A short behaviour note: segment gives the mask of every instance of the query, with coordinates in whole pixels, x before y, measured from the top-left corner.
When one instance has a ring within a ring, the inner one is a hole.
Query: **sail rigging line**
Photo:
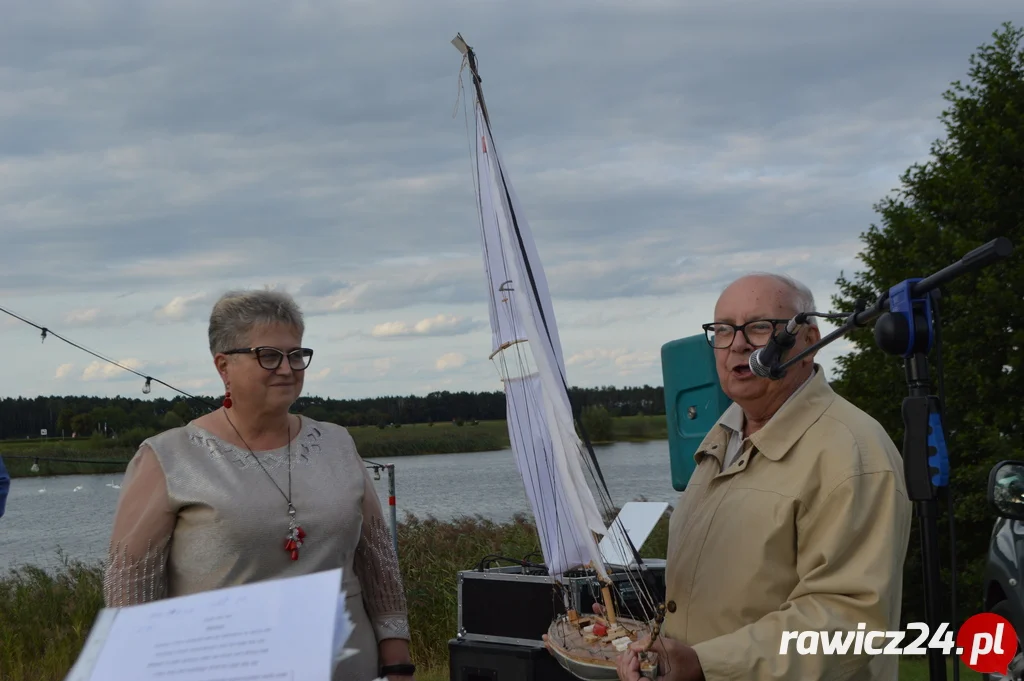
[[[498,172],[505,201],[504,208],[508,211],[507,216],[515,233],[524,268],[530,281],[531,289],[550,347],[554,349],[555,345],[550,326],[540,298],[537,282],[526,249],[508,182],[499,159],[495,157],[494,169]],[[589,463],[586,457],[581,457],[603,488],[604,495],[602,499],[607,511],[614,513],[614,504],[588,434],[582,420],[577,414],[573,413],[573,419],[578,427],[590,458]],[[474,81],[480,112],[486,129],[487,137],[482,138],[481,142],[486,145],[489,139],[492,149],[496,146],[483,92],[475,52],[467,45],[463,63],[463,69],[468,61]],[[622,533],[636,564],[641,565],[643,561],[627,533]],[[563,369],[559,362],[559,374],[565,395],[571,409],[571,396]],[[623,548],[621,541],[613,535],[613,541]],[[507,259],[503,259],[503,263],[507,269]],[[632,580],[632,576],[627,573],[627,579]],[[475,153],[479,155],[479,147]]]
[[[534,272],[526,251],[505,173],[499,162],[495,166],[499,174],[512,228],[514,229],[534,299],[538,304],[538,309],[549,343],[554,347],[549,324],[542,304],[539,298],[539,292]],[[481,111],[491,143],[494,144],[491,123],[482,88],[482,80],[478,71],[475,51],[467,45],[466,59],[468,61]],[[613,507],[611,495],[588,434],[581,418],[574,413],[572,414],[580,430],[581,438],[584,442],[594,471],[606,496],[608,506]],[[568,383],[560,365],[559,376],[568,401],[572,404]],[[634,546],[633,551],[636,560],[641,560]]]
[[[553,349],[555,345],[534,274],[523,239],[511,194],[503,167],[499,161],[494,166],[498,172],[512,228],[515,233],[523,263],[530,283],[531,291],[549,343]],[[614,511],[614,502],[590,439],[581,418],[572,407],[571,393],[562,366],[559,365],[559,376],[582,440],[590,460],[589,467],[600,483],[599,495],[602,490],[605,496],[602,500],[610,511]],[[482,88],[482,79],[479,75],[475,51],[466,44],[466,53],[464,61],[468,61],[481,111],[491,145],[495,145],[489,116]],[[643,565],[642,558],[626,532],[622,531],[623,536],[637,565]]]
[[[547,278],[526,215],[512,187],[493,136],[475,55],[459,34],[452,42],[470,66],[476,89],[476,180],[488,286],[492,337],[491,357],[504,379],[513,452],[535,515],[556,609],[559,594],[567,609],[560,616],[556,611],[549,627],[551,650],[561,665],[579,678],[593,679],[606,677],[611,660],[611,637],[596,649],[586,645],[594,639],[582,627],[595,620],[582,610],[589,592],[607,609],[608,636],[621,637],[623,631],[614,631],[616,623],[629,632],[649,631],[656,638],[659,607],[653,619],[631,617],[635,605],[646,611],[648,588],[647,580],[635,580],[630,568],[621,576],[611,569],[624,562],[628,568],[643,562],[628,533],[622,532],[621,509],[614,509],[611,493],[579,411],[573,407],[563,352]],[[639,599],[627,594],[626,581],[634,586]],[[618,556],[607,550],[609,544],[618,549]],[[627,543],[634,559],[623,549]]]
[[[599,560],[596,543],[592,535],[588,536],[593,546],[578,543],[584,539],[571,532],[576,540],[577,556],[570,558],[566,553],[567,544],[564,538],[560,505],[565,501],[554,481],[556,475],[566,475],[559,468],[554,442],[544,443],[545,437],[552,436],[551,429],[558,428],[557,415],[552,415],[556,420],[550,423],[544,418],[531,431],[532,438],[523,440],[523,445],[513,449],[524,454],[516,457],[520,466],[527,465],[527,473],[533,473],[548,465],[543,477],[551,480],[551,487],[543,489],[549,494],[536,495],[532,500],[540,522],[539,531],[550,561],[554,563],[555,572],[560,573],[568,566],[574,566],[577,558],[590,553],[590,560]],[[490,301],[495,344],[500,344],[510,330],[513,338],[519,338],[521,330],[518,325],[531,318],[528,308],[525,317],[519,318],[519,307],[529,299],[524,300],[525,291],[508,290],[504,283],[512,279],[509,260],[513,251],[505,251],[503,232],[499,230],[489,237],[498,241],[485,250],[490,253],[491,248],[499,249],[502,259],[498,262],[488,257],[486,263],[492,291]],[[544,415],[543,399],[536,391],[540,388],[538,375],[530,365],[529,355],[522,344],[515,344],[513,352],[502,353],[503,369],[509,373],[507,356],[517,357],[523,378],[508,382],[508,395],[511,409],[513,440],[519,446],[516,435],[520,433],[524,416],[532,423],[531,410]],[[489,138],[493,149],[493,138],[481,135],[477,156],[479,180],[484,185],[481,194],[487,207],[488,224],[508,225],[507,210],[496,210],[500,193],[496,183],[494,166],[498,161],[486,146]],[[488,132],[482,118],[482,109],[477,106],[477,128],[482,132]],[[539,488],[535,478],[525,480],[530,491],[536,492]],[[547,508],[541,499],[550,499],[554,509]],[[563,518],[572,524],[574,515]],[[558,565],[556,558],[561,558],[564,565]],[[559,445],[565,446],[559,434]],[[602,522],[600,532],[606,531]],[[504,232],[504,238],[512,238]],[[553,526],[548,519],[556,521]]]
[[[526,421],[531,424],[530,406],[541,399],[537,389],[545,393],[544,406],[556,413],[535,409],[556,421],[547,424],[553,451],[537,439],[516,448],[518,461],[533,472],[552,462],[551,456],[557,456],[554,469],[546,477],[552,481],[552,496],[537,495],[537,478],[526,481],[534,494],[534,509],[546,510],[540,498],[551,499],[556,516],[565,500],[559,496],[555,475],[568,476],[568,480],[589,487],[582,475],[581,464],[589,470],[592,478],[605,493],[597,495],[606,511],[605,519],[591,514],[598,510],[588,489],[591,505],[575,506],[567,519],[577,530],[569,532],[577,544],[584,541],[585,551],[579,551],[570,561],[565,554],[566,543],[560,522],[553,527],[544,525],[544,514],[540,512],[541,540],[548,543],[549,560],[563,559],[554,576],[585,578],[594,569],[603,586],[601,597],[610,608],[609,590],[621,591],[618,583],[609,576],[597,537],[608,534],[607,523],[616,521],[616,510],[591,442],[578,412],[573,409],[560,345],[548,301],[541,299],[541,282],[545,277],[536,259],[535,246],[525,244],[529,229],[525,222],[520,223],[518,200],[509,185],[491,129],[474,53],[459,36],[461,44],[455,44],[464,54],[463,67],[469,61],[477,93],[476,111],[477,143],[473,155],[476,161],[475,183],[478,188],[477,202],[485,248],[485,263],[491,288],[490,305],[495,346],[503,346],[508,339],[504,334],[509,324],[513,325],[513,339],[520,338],[518,323],[526,323],[528,339],[540,342],[538,359],[546,369],[538,378],[530,371],[523,371],[525,378],[506,384],[513,414],[525,410]],[[640,597],[640,608],[652,602],[650,583],[633,575],[628,564],[624,577]],[[531,288],[506,297],[503,282],[509,281],[510,253],[514,253],[516,270],[515,279],[528,279]],[[636,566],[643,563],[628,533],[613,533],[610,541],[625,555],[624,547],[628,543]],[[520,367],[529,364],[522,344],[516,343],[506,349],[511,356],[518,358]],[[523,423],[520,416],[513,418],[512,433],[522,438]],[[509,374],[508,354],[500,350],[503,373]],[[514,313],[519,304],[526,305],[526,317],[519,319]],[[500,263],[493,260],[491,248],[500,249]],[[499,230],[489,238],[498,240],[496,247],[488,239],[490,229]],[[561,386],[549,374],[557,368]],[[582,452],[581,434],[590,460]],[[624,612],[633,613],[623,598]],[[571,563],[572,575],[564,575]],[[502,319],[507,311],[510,319]]]
[[[526,270],[534,299],[538,304],[538,309],[549,343],[554,347],[549,324],[541,302],[535,276],[525,247],[505,174],[501,164],[497,162],[496,167],[500,177],[501,188],[507,201],[506,204]],[[493,132],[482,89],[482,80],[478,73],[475,53],[471,47],[466,51],[480,107],[491,143],[493,144]],[[604,476],[580,419],[573,415],[578,424],[602,486],[610,502],[611,498]],[[565,377],[559,366],[559,376],[571,405],[571,395]]]
[[[523,342],[517,341],[510,346],[514,356],[518,360],[519,380],[507,383],[514,392],[518,386],[527,402],[532,394],[527,390],[527,384],[536,372],[530,363],[529,354],[524,350]],[[554,477],[550,475],[541,475],[541,462],[551,469],[553,462],[552,452],[545,446],[542,450],[541,461],[536,460],[532,461],[534,486],[534,491],[538,492],[545,479],[548,485],[546,491],[553,497],[557,497],[557,490]],[[518,339],[523,335],[522,330],[518,328],[514,291],[506,289],[510,294],[507,298],[507,303],[510,310],[509,320],[512,337]],[[557,550],[564,563],[568,563],[568,553],[566,549],[566,539],[563,533],[557,532],[557,547],[550,547]],[[525,415],[528,433],[532,436],[536,431],[531,413],[540,410],[540,405],[533,404],[533,409],[527,408]],[[508,259],[504,249],[504,242],[499,240],[502,257],[501,261],[505,277],[512,276],[508,269]],[[555,527],[560,527],[560,505],[556,503],[551,512]],[[548,515],[546,510],[542,504],[538,510],[538,520],[542,525],[547,526]],[[500,355],[505,377],[511,376],[505,352],[501,350]],[[515,421],[521,442],[525,442],[522,421]],[[584,552],[576,537],[572,536],[573,547],[579,555]]]
[[[41,331],[43,340],[48,336],[52,336],[74,347],[116,367],[145,379],[147,387],[153,382],[160,384],[190,399],[198,401],[214,409],[219,407],[204,398],[193,395],[166,382],[126,366],[67,338],[49,328],[31,321],[26,318],[0,306],[0,312],[8,315]]]
[[[553,497],[557,496],[554,477],[547,475],[542,475],[541,462],[550,468],[553,461],[552,452],[544,446],[538,459],[532,462],[533,486],[535,492],[539,492],[546,482],[546,489]],[[536,430],[533,426],[531,411],[536,411],[539,405],[533,405],[534,409],[529,409],[530,393],[527,388],[533,372],[527,374],[518,380],[508,381],[512,386],[509,391],[521,390],[528,403],[525,416],[528,425],[527,432],[532,437]],[[555,551],[564,564],[568,563],[567,541],[573,541],[572,547],[581,555],[583,549],[575,536],[571,536],[567,539],[562,532],[556,532],[556,546],[548,546],[549,551]],[[549,526],[548,519],[553,519],[555,527],[559,527],[561,520],[559,504],[555,504],[549,515],[548,511],[542,503],[537,509],[538,529]],[[519,433],[520,441],[526,443],[522,422],[517,419],[514,424]],[[533,440],[535,447],[537,440]]]
[[[644,562],[632,540],[626,532],[621,520],[616,517],[616,511],[605,482],[605,495],[599,495],[599,499],[605,510],[607,518],[604,523],[616,523],[623,530],[621,534],[613,533],[609,541],[625,555],[631,555],[639,571]],[[524,261],[524,267],[529,267],[526,249],[523,247],[522,234],[515,216],[511,191],[502,167],[493,133],[489,128],[485,130],[486,136],[481,138],[481,142],[490,144],[494,148],[495,160],[495,172],[500,174],[503,183],[506,214],[510,226],[514,225],[516,229],[516,237],[520,246],[519,251]],[[650,617],[657,613],[653,596],[654,587],[651,576],[642,572],[635,573],[628,563],[625,567],[624,577],[635,593],[640,595],[640,607],[646,611],[648,605]],[[586,428],[577,414],[572,413],[572,421],[578,426],[584,442],[578,442],[573,445],[573,452],[579,456],[580,460],[589,470],[593,479],[604,482],[599,463],[595,470],[596,456]],[[544,318],[545,326],[548,318],[544,314],[536,279],[531,277],[532,293],[532,301],[540,307],[539,312]],[[571,399],[563,372],[563,367],[559,364],[559,371],[568,407],[571,411]],[[550,349],[554,352],[555,346],[550,329],[546,329]],[[585,443],[592,460],[583,455],[579,446]],[[503,258],[502,265],[507,268],[508,262],[507,258]],[[609,578],[608,586],[616,587]],[[504,242],[501,246],[504,255]],[[488,184],[488,190],[494,188]],[[629,613],[633,610],[627,606]]]
[[[524,341],[522,330],[518,328],[514,291],[503,290],[509,294],[502,300],[508,304],[510,330],[504,327],[505,321],[499,310],[495,309],[493,321],[497,328],[498,339],[503,338],[502,329],[509,331],[515,342],[503,343],[489,356],[492,360],[499,355],[496,365],[499,376],[505,384],[511,407],[516,405],[515,393],[517,389],[528,402],[531,395],[528,386],[534,371],[522,345]],[[485,188],[480,177],[481,145],[473,143],[468,130],[468,97],[464,106],[470,154],[471,174],[474,178],[474,182],[485,264],[488,274],[494,264],[490,249],[496,247],[499,251],[500,259],[497,265],[502,268],[503,282],[510,282],[514,279],[509,269],[509,255],[505,250],[504,240],[499,237],[497,245],[492,244],[487,234],[484,211],[484,191],[488,193],[488,208],[494,212],[493,219],[498,220],[495,198],[490,195],[496,187],[490,181]],[[550,480],[550,487],[546,490],[552,498],[556,496],[554,478],[550,475],[541,475],[541,464],[553,468],[552,453],[544,447],[541,462],[535,459],[527,462],[531,467],[532,490],[537,497],[541,496],[542,479]],[[533,434],[536,430],[530,412],[539,410],[539,405],[534,404],[532,409],[526,408],[526,432],[518,414],[513,419],[513,432],[518,433],[519,441],[526,444],[526,433]],[[561,521],[559,504],[555,504],[550,516],[542,503],[536,510],[538,529],[550,527],[549,520],[553,521],[555,528],[560,527]],[[548,551],[555,551],[565,564],[569,562],[565,536],[560,532],[556,532],[556,546],[548,546]],[[513,380],[506,352],[511,346],[514,350],[514,357],[518,360],[519,376],[517,380]],[[574,547],[580,556],[583,548],[573,536]],[[530,449],[536,451],[536,439],[530,439]],[[555,580],[553,587],[556,593],[562,585]],[[481,138],[481,142],[486,154],[486,139]],[[460,86],[462,72],[466,64],[465,58],[460,73]],[[485,112],[481,106],[480,114],[484,116]],[[479,116],[474,117],[479,127]],[[492,297],[491,304],[497,305]]]
[[[523,266],[527,268],[534,298],[531,299],[542,308],[538,310],[542,317],[551,350],[555,350],[555,343],[552,337],[548,322],[547,314],[544,313],[539,294],[537,282],[529,262],[527,251],[523,245],[522,234],[516,215],[513,201],[507,179],[501,165],[499,156],[495,156],[495,164],[492,170],[499,174],[501,178],[505,201],[503,207],[507,211],[506,215],[508,222],[515,226],[516,238],[519,244],[519,252],[523,257]],[[646,581],[634,575],[628,565],[625,576],[636,593],[641,595],[640,606],[651,605],[653,600],[648,592],[649,586]],[[487,152],[487,144],[488,140],[496,155],[498,154],[492,131],[486,125],[488,121],[484,118],[483,123],[486,128],[486,136],[480,135],[480,142],[483,146],[485,155]],[[596,459],[586,428],[575,414],[571,414],[573,420],[579,427],[586,439],[589,453]],[[625,539],[637,564],[642,564],[643,561],[628,535],[624,533],[621,537]],[[506,245],[500,239],[498,248],[502,249],[502,258],[501,265],[506,278],[509,274],[508,269],[508,257],[504,250]],[[571,410],[570,396],[562,367],[559,362],[559,370],[562,380],[562,389],[567,401],[566,406]],[[496,202],[489,196],[496,187],[488,182],[486,188],[488,199],[488,208],[493,208]],[[608,493],[607,499],[602,499],[610,516],[614,515],[614,508]],[[477,174],[481,173],[480,164],[480,147],[476,146],[474,153],[477,163]],[[611,541],[622,549],[626,548],[621,538],[613,535]],[[593,476],[599,478],[604,485],[607,493],[607,487],[598,463],[597,474]],[[477,123],[479,127],[481,117],[484,117],[483,105],[481,101]],[[559,533],[558,537],[560,545],[564,551],[564,546],[561,542],[563,538]],[[582,455],[578,445],[574,448],[578,455]],[[586,458],[581,456],[580,460],[585,464],[589,464]],[[509,322],[514,325],[516,321],[514,314]],[[522,364],[522,352],[516,352],[519,357]],[[479,177],[475,178],[478,183],[484,181]],[[518,338],[519,334],[515,333],[513,337]],[[485,254],[489,251],[485,245]],[[609,518],[609,521],[614,522],[614,518]],[[500,326],[501,318],[497,320]],[[493,217],[498,218],[497,212]],[[493,180],[496,179],[488,174]],[[593,468],[590,473],[594,474]],[[628,606],[628,610],[633,611]]]

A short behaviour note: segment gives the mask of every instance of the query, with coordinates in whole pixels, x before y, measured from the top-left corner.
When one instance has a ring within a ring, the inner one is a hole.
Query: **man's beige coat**
[[[789,643],[789,655],[779,654],[784,631],[854,632],[861,623],[866,630],[899,630],[903,571],[912,518],[899,451],[878,422],[834,392],[818,366],[816,375],[758,432],[749,438],[734,466],[721,470],[730,432],[717,424],[697,449],[695,471],[671,518],[668,551],[665,635],[694,646],[708,681],[786,679],[792,681],[863,679],[897,679],[898,655],[798,655],[796,641]],[[885,639],[871,642],[883,648]]]

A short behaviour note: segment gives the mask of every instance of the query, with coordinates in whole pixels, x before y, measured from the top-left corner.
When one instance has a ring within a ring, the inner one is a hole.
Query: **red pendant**
[[[298,560],[299,553],[299,549],[304,542],[306,534],[300,525],[292,525],[289,529],[284,546],[284,549],[290,553],[291,560]]]

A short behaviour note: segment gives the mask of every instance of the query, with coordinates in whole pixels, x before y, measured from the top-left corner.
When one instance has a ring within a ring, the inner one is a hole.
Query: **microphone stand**
[[[920,524],[922,547],[926,620],[933,638],[939,633],[940,619],[939,600],[940,578],[938,546],[936,488],[948,486],[949,464],[941,418],[944,407],[937,396],[930,394],[930,378],[927,356],[935,344],[933,310],[939,287],[963,275],[989,265],[1010,255],[1014,248],[1008,239],[999,237],[969,252],[958,261],[925,278],[913,278],[902,281],[882,294],[871,308],[865,309],[863,301],[858,301],[855,310],[841,327],[783,363],[773,362],[770,377],[783,375],[788,367],[854,329],[865,326],[878,317],[874,332],[877,347],[889,354],[903,357],[908,394],[901,405],[904,428],[903,460],[908,496],[913,501]],[[946,668],[942,649],[930,644],[927,651],[931,681],[946,681]],[[946,646],[948,654],[955,652],[955,642]],[[953,631],[945,640],[956,639]]]

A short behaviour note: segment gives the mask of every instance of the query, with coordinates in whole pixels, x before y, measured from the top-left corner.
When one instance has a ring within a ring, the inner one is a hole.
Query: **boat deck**
[[[584,626],[597,622],[608,623],[600,617],[583,617],[575,624],[570,622],[565,618],[560,618],[551,624],[548,634],[549,642],[561,649],[559,652],[572,660],[589,665],[605,666],[611,669],[615,668],[617,658],[622,654],[613,644],[613,640],[621,638],[622,634],[595,639],[587,637],[583,632]],[[626,630],[626,635],[634,642],[647,636],[651,630],[647,624],[627,619],[619,618],[617,624]],[[654,668],[657,664],[655,659],[652,663],[647,663],[642,666]],[[654,653],[648,653],[652,658],[656,657]]]

